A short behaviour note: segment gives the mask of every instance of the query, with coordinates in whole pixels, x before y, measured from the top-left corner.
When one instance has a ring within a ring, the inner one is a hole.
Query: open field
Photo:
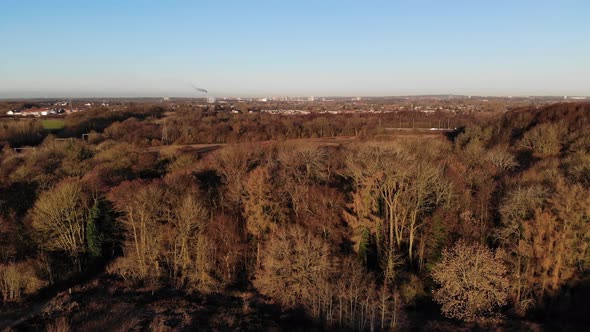
[[[147,152],[158,152],[164,156],[171,156],[181,152],[192,152],[205,153],[214,151],[223,147],[228,144],[222,143],[214,144],[179,144],[165,145],[147,148]],[[392,132],[387,134],[377,135],[371,140],[378,141],[396,140],[398,138],[411,138],[434,139],[441,139],[445,138],[446,131],[411,131],[406,131]],[[304,143],[313,146],[336,146],[345,145],[359,141],[359,137],[349,136],[338,136],[334,137],[310,138],[287,139],[285,142],[291,143]],[[242,143],[245,144],[252,144],[265,145],[278,142],[276,141],[262,141],[258,142]]]
[[[45,119],[43,120],[42,121],[42,125],[44,129],[49,130],[56,130],[63,129],[65,125],[65,123],[63,120],[59,119]]]
[[[182,151],[186,152],[191,151],[189,152],[203,153],[210,152],[219,149],[226,144],[189,144],[187,145],[166,145],[147,148],[148,152],[158,152],[164,156],[170,156],[174,155],[178,152]]]

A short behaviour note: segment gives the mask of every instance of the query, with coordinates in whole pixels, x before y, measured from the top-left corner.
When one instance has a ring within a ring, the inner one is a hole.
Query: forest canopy
[[[206,324],[220,328],[265,329],[295,323],[322,329],[374,330],[439,329],[503,326],[508,329],[527,329],[536,323],[551,328],[550,321],[585,327],[590,263],[590,104],[562,103],[539,108],[519,108],[491,118],[465,120],[462,127],[448,133],[391,134],[380,126],[397,118],[378,115],[349,117],[338,115],[284,116],[265,114],[192,114],[184,109],[168,115],[163,108],[137,106],[122,113],[91,112],[66,118],[64,128],[48,133],[36,120],[7,123],[0,130],[0,316],[23,318],[15,328],[43,328],[60,323],[82,331],[104,326],[189,328]],[[43,318],[30,312],[35,302],[43,305]],[[92,132],[98,135],[82,140],[79,135]],[[17,152],[11,148],[23,146],[36,148]]]

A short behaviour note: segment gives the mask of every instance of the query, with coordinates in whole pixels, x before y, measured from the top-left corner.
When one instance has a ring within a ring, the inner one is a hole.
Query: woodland
[[[45,130],[39,120],[0,120],[0,329],[44,331],[308,330],[385,331],[529,330],[582,329],[589,324],[590,282],[590,103],[558,103],[543,107],[522,107],[490,115],[400,114],[306,115],[236,114],[187,109],[172,110],[156,105],[138,103],[118,112],[95,109],[66,116],[64,129]],[[460,123],[454,131],[437,132],[385,130],[401,123]]]

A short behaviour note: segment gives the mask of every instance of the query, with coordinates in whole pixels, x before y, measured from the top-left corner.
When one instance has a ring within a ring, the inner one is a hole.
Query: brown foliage
[[[559,291],[560,287],[573,278],[578,270],[588,264],[588,247],[587,242],[590,237],[590,229],[587,221],[590,215],[588,192],[579,185],[570,186],[561,179],[557,179],[554,193],[540,187],[518,188],[509,196],[502,209],[504,228],[501,229],[500,235],[505,247],[514,255],[508,262],[513,268],[512,281],[514,302],[519,311],[525,311],[534,303],[541,303],[547,294],[554,294]]]
[[[211,256],[213,246],[207,231],[209,220],[209,214],[191,183],[184,186],[170,186],[159,181],[148,183],[142,181],[126,182],[112,190],[109,196],[115,207],[122,215],[120,220],[127,231],[125,242],[125,257],[121,258],[111,267],[111,271],[115,272],[128,279],[153,284],[163,281],[180,289],[208,291],[217,286],[217,282],[212,276],[214,260]],[[172,180],[171,184],[180,184]]]
[[[299,305],[303,305],[310,308],[316,305],[318,288],[327,283],[333,268],[329,254],[328,244],[298,227],[291,227],[286,229],[281,229],[274,233],[266,245],[261,258],[261,268],[256,274],[255,285],[264,293],[278,300],[286,307],[295,307]]]

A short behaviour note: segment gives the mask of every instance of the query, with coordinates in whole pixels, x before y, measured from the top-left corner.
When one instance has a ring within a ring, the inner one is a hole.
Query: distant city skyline
[[[348,96],[385,96],[446,94],[492,96],[590,96],[590,21],[586,17],[590,11],[590,1],[373,1],[365,2],[339,1],[300,1],[287,3],[271,1],[115,1],[110,0],[97,2],[21,0],[4,2],[0,14],[0,98],[113,97],[177,97]],[[207,89],[208,93],[195,90],[195,86]]]

